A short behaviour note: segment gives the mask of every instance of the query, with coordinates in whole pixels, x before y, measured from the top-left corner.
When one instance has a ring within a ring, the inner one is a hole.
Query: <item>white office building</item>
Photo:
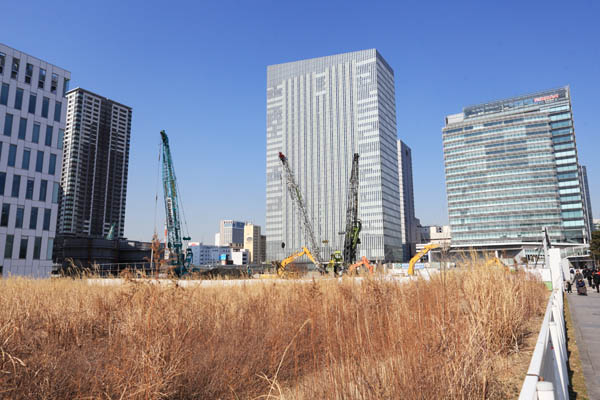
[[[393,70],[375,49],[354,52],[269,66],[267,70],[267,102],[266,215],[267,260],[282,259],[307,244],[296,207],[287,193],[278,152],[285,154],[301,188],[318,241],[322,244],[321,253],[323,259],[328,259],[330,252],[342,249],[347,195],[354,152],[360,153],[359,180],[359,217],[362,221],[361,243],[358,254],[373,260],[401,260],[402,256],[394,79]]]
[[[65,127],[66,101],[65,96],[70,82],[70,72],[0,43],[0,128],[3,132],[0,136],[0,202],[2,207],[0,218],[0,253],[3,257],[0,263],[0,276],[22,275],[38,277],[48,277],[52,268],[52,251],[56,230],[63,136]]]

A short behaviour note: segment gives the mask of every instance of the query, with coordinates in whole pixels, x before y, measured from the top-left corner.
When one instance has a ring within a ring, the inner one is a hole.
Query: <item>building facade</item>
[[[394,77],[393,70],[375,49],[361,51],[268,66],[267,79],[266,221],[267,260],[282,259],[307,244],[295,205],[287,193],[278,152],[285,153],[302,191],[317,240],[322,243],[321,254],[324,259],[333,251],[342,249],[345,226],[346,199],[351,170],[353,153],[360,153],[359,180],[359,217],[362,222],[361,242],[358,253],[372,260],[402,260],[402,255],[398,177],[398,167]]]
[[[231,246],[235,247],[242,248],[244,243],[244,229],[245,223],[243,222],[231,220],[220,220],[220,227],[219,238],[221,246]]]
[[[0,219],[0,252],[3,256],[0,266],[0,276],[21,275],[40,277],[49,276],[52,269],[52,252],[56,231],[63,138],[65,127],[66,95],[70,79],[70,72],[0,43],[0,130],[0,202],[2,207]]]
[[[585,241],[588,236],[585,221],[583,193],[580,175],[569,87],[562,88],[464,108],[462,113],[447,116],[443,131],[443,139],[448,206],[453,245],[464,245],[542,241],[542,227],[547,227],[552,241],[578,243]]]
[[[409,261],[411,257],[415,254],[416,244],[418,242],[417,225],[417,221],[415,216],[413,182],[411,149],[403,141],[399,140],[397,142],[399,177],[400,211],[401,223],[401,233],[403,253],[403,261]]]
[[[249,254],[249,262],[255,264],[259,264],[265,261],[262,257],[261,240],[261,227],[257,225],[250,223],[246,223],[244,227],[244,249],[248,250]]]
[[[59,224],[59,234],[97,237],[106,236],[114,223],[114,237],[124,238],[124,230],[132,108],[80,88],[76,88],[67,93],[67,118],[64,141]]]
[[[592,207],[591,198],[589,190],[588,180],[587,175],[587,170],[585,166],[580,166],[579,172],[580,174],[582,188],[583,192],[582,196],[584,203],[584,209],[585,219],[587,231],[589,234],[588,241],[591,241],[591,234],[594,230]]]
[[[205,245],[201,243],[196,242],[192,242],[187,246],[192,252],[192,265],[204,265],[215,264],[219,263],[220,258],[222,254],[229,254],[231,250],[228,246],[217,246]]]

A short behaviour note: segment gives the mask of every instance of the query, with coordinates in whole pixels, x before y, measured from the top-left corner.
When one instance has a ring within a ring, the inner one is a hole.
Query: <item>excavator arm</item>
[[[411,259],[409,263],[408,275],[412,276],[413,274],[414,276],[414,268],[416,263],[425,255],[430,251],[436,248],[438,248],[441,246],[438,244],[430,244],[425,246],[422,250],[413,257]]]
[[[359,267],[363,265],[367,267],[369,271],[370,274],[374,274],[373,273],[374,268],[373,267],[365,256],[363,256],[361,260],[361,261],[355,263],[348,267],[348,273],[352,273],[353,272]]]
[[[304,249],[291,255],[280,262],[274,262],[276,269],[277,275],[281,277],[285,272],[285,268],[292,262],[301,256],[306,255],[314,264],[318,266],[317,262],[309,250],[305,247],[302,248]]]

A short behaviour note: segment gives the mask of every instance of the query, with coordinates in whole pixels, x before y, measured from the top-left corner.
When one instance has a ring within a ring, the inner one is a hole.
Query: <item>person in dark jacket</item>
[[[593,275],[593,281],[598,294],[599,292],[600,294],[600,270],[597,270]]]
[[[584,276],[587,280],[588,282],[588,286],[593,287],[592,283],[593,275],[593,271],[590,269],[586,267],[584,274]]]

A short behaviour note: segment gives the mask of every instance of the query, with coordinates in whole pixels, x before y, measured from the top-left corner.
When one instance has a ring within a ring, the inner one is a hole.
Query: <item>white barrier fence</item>
[[[569,396],[568,388],[569,382],[567,364],[567,357],[566,336],[564,315],[563,274],[559,249],[550,249],[550,267],[552,286],[552,290],[537,341],[522,389],[519,398],[520,400],[551,399],[567,400]]]

